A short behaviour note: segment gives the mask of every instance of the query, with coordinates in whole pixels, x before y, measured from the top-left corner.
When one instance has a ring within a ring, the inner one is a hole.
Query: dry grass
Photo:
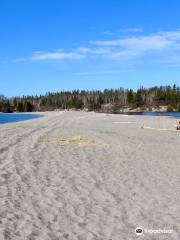
[[[63,137],[59,139],[59,143],[62,144],[70,144],[83,145],[81,146],[88,145],[98,145],[102,142],[98,141],[97,141],[90,139],[79,136],[73,136],[71,137]]]
[[[41,142],[49,143],[53,143],[53,142],[61,145],[72,144],[80,146],[95,146],[105,144],[105,143],[99,140],[95,140],[86,138],[81,136],[71,136],[67,137],[63,136],[63,137],[50,139],[48,138],[45,139]]]

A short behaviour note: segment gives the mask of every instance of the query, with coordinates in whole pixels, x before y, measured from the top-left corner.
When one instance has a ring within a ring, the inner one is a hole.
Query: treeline
[[[126,89],[122,88],[116,89],[106,89],[103,91],[64,91],[53,93],[47,93],[46,95],[34,96],[27,96],[19,97],[7,98],[0,94],[0,112],[20,112],[43,111],[50,111],[59,109],[60,110],[68,109],[83,110],[105,112],[112,112],[117,113],[123,111],[124,109],[135,110],[146,110],[150,111],[154,108],[158,109],[161,105],[167,107],[167,111],[180,111],[180,87],[175,85],[173,86],[164,86],[148,88],[144,88],[142,87],[135,91],[131,89]]]

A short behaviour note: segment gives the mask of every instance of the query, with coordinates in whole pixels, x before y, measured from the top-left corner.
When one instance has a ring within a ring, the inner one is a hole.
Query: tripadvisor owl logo
[[[143,229],[141,227],[137,227],[135,230],[136,235],[140,235],[139,236],[143,234]]]

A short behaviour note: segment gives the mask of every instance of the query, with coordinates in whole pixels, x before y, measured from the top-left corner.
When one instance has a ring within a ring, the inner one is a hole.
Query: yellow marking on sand
[[[73,144],[81,146],[93,146],[102,145],[102,144],[104,145],[105,143],[99,140],[94,140],[79,136],[73,136],[69,137],[64,137],[50,138],[52,139],[48,138],[44,139],[43,143],[50,143],[48,142],[52,143],[54,143],[52,142],[57,143],[61,145]]]
[[[59,143],[62,144],[70,144],[85,145],[96,145],[103,144],[99,141],[93,140],[79,136],[75,136],[71,137],[63,137],[59,139]]]

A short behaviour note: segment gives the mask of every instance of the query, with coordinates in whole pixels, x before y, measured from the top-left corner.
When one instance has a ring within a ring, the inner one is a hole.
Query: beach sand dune
[[[179,153],[180,139],[180,133],[173,131],[175,122],[173,118],[163,117],[127,116],[77,112],[63,112],[45,113],[43,118],[19,123],[0,125],[0,239],[15,240],[122,240],[142,239],[134,233],[137,226],[146,229],[161,229],[174,230],[170,233],[144,233],[144,240],[157,239],[180,240],[180,157]],[[170,130],[158,131],[158,128]],[[150,128],[142,128],[143,125]]]

